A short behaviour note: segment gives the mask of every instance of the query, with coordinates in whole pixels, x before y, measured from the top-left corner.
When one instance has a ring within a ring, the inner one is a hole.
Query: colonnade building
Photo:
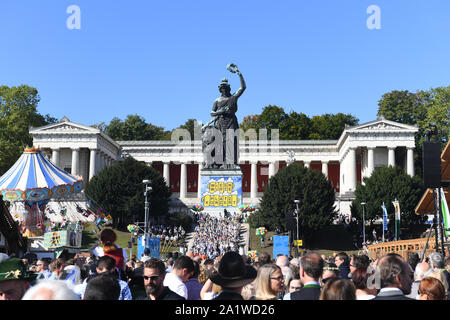
[[[331,181],[336,194],[336,209],[342,214],[347,215],[350,211],[349,207],[357,185],[372,174],[375,168],[383,166],[398,166],[404,169],[407,174],[414,176],[414,155],[416,127],[395,122],[380,117],[373,121],[345,128],[338,140],[281,140],[276,142],[264,140],[250,141],[241,140],[239,147],[239,165],[243,173],[242,182],[243,203],[257,205],[271,176],[290,163],[295,161],[301,165],[321,172]],[[202,142],[198,140],[180,142],[174,141],[115,141],[98,129],[75,123],[64,117],[60,122],[37,128],[30,128],[34,146],[39,148],[59,167],[74,175],[81,176],[85,183],[104,168],[122,160],[126,156],[130,156],[151,166],[161,173],[172,192],[171,211],[184,210],[193,204],[200,203],[200,172],[203,160]]]

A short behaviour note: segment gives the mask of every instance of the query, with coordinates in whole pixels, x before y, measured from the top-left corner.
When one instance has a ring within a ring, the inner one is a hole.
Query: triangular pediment
[[[100,130],[92,127],[88,127],[83,125],[78,124],[67,121],[56,123],[45,126],[36,128],[32,128],[29,132],[33,134],[38,133],[58,133],[63,132],[84,133],[91,133],[96,134],[100,132]]]
[[[354,126],[346,126],[338,141],[338,149],[342,146],[344,142],[349,136],[360,135],[374,135],[382,133],[395,134],[399,133],[412,135],[412,138],[418,130],[418,126],[414,126],[388,120],[381,116],[375,120],[365,123]]]
[[[391,130],[398,131],[417,131],[418,129],[417,127],[396,122],[384,119],[383,117],[378,119],[370,122],[355,126],[346,128],[347,131],[353,132],[358,131],[356,132],[373,131],[393,131]]]

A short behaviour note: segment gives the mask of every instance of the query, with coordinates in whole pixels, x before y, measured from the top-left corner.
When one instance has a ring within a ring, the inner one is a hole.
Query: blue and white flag
[[[387,227],[388,222],[387,221],[388,217],[387,210],[383,201],[383,205],[381,207],[383,211],[383,230],[387,231],[388,229],[388,225]]]

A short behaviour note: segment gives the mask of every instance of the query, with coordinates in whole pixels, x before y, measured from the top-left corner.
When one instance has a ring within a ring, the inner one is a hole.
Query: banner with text
[[[222,177],[202,176],[201,193],[201,200],[205,210],[212,209],[238,209],[242,203],[242,177],[238,176],[228,177]]]

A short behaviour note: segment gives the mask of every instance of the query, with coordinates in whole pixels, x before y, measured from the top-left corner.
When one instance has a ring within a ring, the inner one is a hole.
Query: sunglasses
[[[143,276],[144,280],[149,280],[149,279],[153,281],[154,281],[158,280],[160,276],[159,275],[151,276],[144,276],[146,275]]]

